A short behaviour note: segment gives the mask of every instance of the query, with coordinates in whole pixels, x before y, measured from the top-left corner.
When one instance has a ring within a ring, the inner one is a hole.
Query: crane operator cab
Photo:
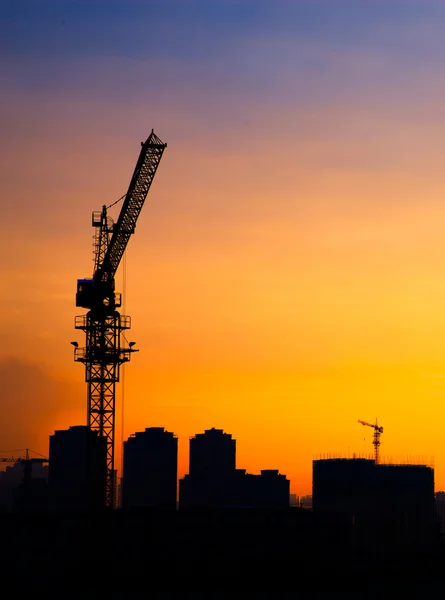
[[[122,305],[122,294],[111,290],[109,286],[99,286],[94,283],[94,278],[86,278],[84,279],[78,279],[77,283],[76,302],[76,306],[88,309],[98,308],[100,306],[112,308],[114,310]],[[114,280],[112,284],[114,287]]]
[[[77,282],[76,306],[88,309],[92,307],[93,301],[93,278],[87,278],[85,279],[79,279]]]

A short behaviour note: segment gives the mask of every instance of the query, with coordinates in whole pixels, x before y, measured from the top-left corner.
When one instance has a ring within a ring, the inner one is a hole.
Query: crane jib
[[[167,144],[162,143],[160,139],[152,132],[147,141],[143,143],[137,163],[120,213],[112,234],[106,255],[100,268],[100,272],[109,276],[114,277],[126,248],[130,235],[134,232],[136,223],[155,175],[157,169]]]

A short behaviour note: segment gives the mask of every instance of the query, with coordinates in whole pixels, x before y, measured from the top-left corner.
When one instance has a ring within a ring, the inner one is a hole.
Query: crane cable
[[[124,415],[125,393],[125,361],[122,365],[122,383],[121,414],[121,482],[123,477],[124,446]],[[123,301],[122,305],[124,316],[126,313],[126,278],[127,274],[126,269],[126,253],[125,251],[122,258],[123,262],[123,282],[122,286],[123,294]],[[125,341],[126,339],[124,335]]]
[[[1,450],[0,448],[0,453],[8,454],[18,452],[24,452],[27,450],[22,448],[23,449],[5,450]],[[42,458],[46,458],[45,456],[33,450],[29,449],[28,448],[28,452],[31,453],[35,454]]]
[[[122,200],[126,197],[126,194],[125,194],[122,196],[114,202],[105,208],[107,208],[108,209],[112,207]]]
[[[123,473],[123,455],[124,433],[124,412],[125,390],[125,361],[122,365],[122,401],[121,424],[121,471],[120,475],[122,481]],[[122,291],[123,303],[122,305],[124,316],[126,312],[125,308],[126,302],[126,253],[125,251],[122,258],[123,260],[123,287],[122,285],[123,293]],[[125,198],[127,194],[124,194],[114,202],[107,206],[107,210],[117,204]],[[128,343],[128,341],[122,331],[122,335],[126,343]],[[119,503],[119,497],[118,499],[118,505]]]

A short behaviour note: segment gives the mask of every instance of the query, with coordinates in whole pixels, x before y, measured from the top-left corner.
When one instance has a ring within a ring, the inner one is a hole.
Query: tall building
[[[197,434],[190,439],[189,471],[190,475],[208,477],[231,475],[236,470],[236,442],[231,435],[223,432],[223,430],[213,428],[201,434]]]
[[[189,472],[179,483],[179,502],[180,508],[217,508],[242,507],[270,509],[284,509],[289,507],[289,499],[290,483],[286,476],[281,474],[276,470],[262,470],[260,475],[247,474],[245,469],[236,469],[236,440],[222,430],[213,428],[190,439],[190,455]]]
[[[236,470],[236,440],[229,434],[220,429],[212,428],[190,438],[189,449],[189,473],[180,481],[179,498],[179,505],[184,508],[191,507],[223,507],[231,504],[235,501],[233,489]]]
[[[134,433],[124,444],[123,479],[122,501],[124,510],[138,507],[175,509],[177,500],[177,471],[178,441],[174,434],[158,427],[151,427],[142,432]]]
[[[348,522],[361,531],[363,538],[369,543],[388,547],[395,544],[402,548],[414,547],[419,548],[427,547],[433,542],[435,534],[434,479],[434,469],[424,465],[395,465],[377,464],[372,460],[356,459],[313,460],[313,509],[315,513]]]
[[[50,436],[49,453],[48,493],[50,510],[63,512],[95,510],[104,505],[106,467],[106,439],[99,436],[97,431],[92,431],[86,426],[73,426],[66,430],[58,430]]]

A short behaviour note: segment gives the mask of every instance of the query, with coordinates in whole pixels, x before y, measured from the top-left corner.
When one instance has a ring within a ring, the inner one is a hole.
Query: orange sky
[[[134,323],[129,336],[140,350],[125,370],[125,386],[118,387],[117,451],[120,446],[122,396],[124,388],[125,436],[149,426],[162,426],[178,435],[180,477],[188,470],[188,437],[211,427],[222,428],[237,438],[237,465],[251,472],[276,467],[290,478],[293,493],[311,493],[312,457],[324,453],[372,452],[372,430],[358,425],[357,418],[384,425],[381,453],[388,458],[435,457],[436,489],[445,489],[445,452],[441,427],[445,414],[445,287],[444,81],[443,70],[421,53],[406,55],[403,44],[419,41],[409,15],[392,31],[384,19],[370,25],[356,13],[354,22],[368,33],[343,43],[316,29],[311,40],[280,33],[277,22],[270,36],[234,31],[229,54],[203,61],[209,38],[195,40],[196,56],[181,60],[177,55],[114,55],[68,56],[68,78],[55,56],[38,66],[47,85],[32,85],[32,58],[24,53],[15,65],[28,77],[29,94],[24,94],[10,67],[2,96],[7,100],[0,145],[3,204],[0,245],[3,258],[0,303],[2,317],[0,359],[1,391],[0,449],[31,448],[46,455],[49,435],[56,429],[85,422],[86,404],[83,366],[74,363],[70,340],[84,341],[74,327],[76,279],[93,274],[91,212],[113,202],[126,191],[143,140],[152,129],[168,145],[126,255],[126,310]],[[417,23],[433,55],[441,20]],[[123,272],[120,268],[116,287],[122,292]]]

